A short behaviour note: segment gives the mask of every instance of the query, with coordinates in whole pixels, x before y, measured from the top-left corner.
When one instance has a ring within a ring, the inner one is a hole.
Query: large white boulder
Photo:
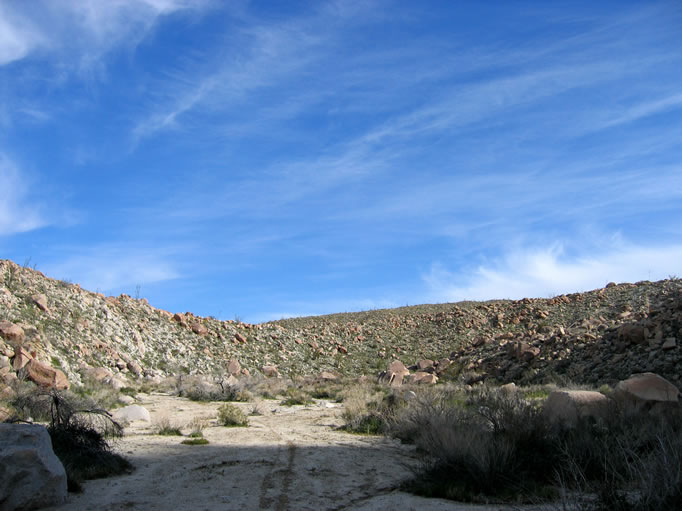
[[[679,407],[679,389],[674,385],[662,377],[653,373],[648,372],[644,373],[634,374],[629,378],[618,383],[614,391],[614,398],[628,409],[641,410],[651,409],[655,406],[659,407],[670,407],[675,408]]]
[[[133,404],[133,405],[126,406],[115,410],[112,413],[113,418],[118,421],[123,423],[142,420],[141,421],[151,422],[150,412],[142,406]]]
[[[592,391],[570,390],[558,390],[550,393],[543,406],[543,412],[546,418],[553,424],[561,423],[567,426],[575,426],[579,418],[588,417],[605,417],[608,410],[609,401],[607,397],[599,392]]]
[[[62,503],[67,498],[67,478],[63,465],[54,453],[48,432],[44,426],[28,424],[0,424],[0,511],[29,510]]]

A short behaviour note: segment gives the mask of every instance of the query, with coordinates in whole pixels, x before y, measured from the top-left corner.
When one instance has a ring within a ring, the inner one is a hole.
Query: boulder
[[[378,381],[382,383],[386,383],[392,386],[398,386],[402,385],[404,377],[410,374],[408,369],[402,362],[395,360],[388,365],[387,370],[379,374]]]
[[[433,368],[434,364],[434,360],[425,359],[417,362],[417,366],[418,370],[422,371]]]
[[[409,383],[414,384],[434,384],[438,382],[438,377],[434,374],[427,372],[423,371],[419,371],[409,376]]]
[[[237,342],[242,343],[242,344],[247,342],[247,339],[241,334],[237,332],[237,333],[234,334],[234,337]]]
[[[264,365],[261,369],[264,376],[277,378],[280,376],[278,370],[275,366],[271,365]]]
[[[543,406],[543,413],[550,423],[555,424],[562,424],[570,427],[575,426],[580,418],[587,417],[605,417],[608,408],[609,400],[605,395],[595,391],[567,390],[558,390],[550,393]]]
[[[208,334],[208,330],[202,323],[198,322],[194,322],[191,327],[192,331],[196,334],[202,336],[204,336]]]
[[[120,422],[144,421],[151,422],[150,412],[142,406],[134,404],[117,409],[112,412],[112,417],[116,420]]]
[[[48,312],[48,304],[46,295],[42,294],[36,294],[31,297],[32,302],[41,310],[45,312]]]
[[[69,389],[70,385],[64,373],[60,370],[41,363],[34,359],[31,359],[26,366],[28,378],[39,386],[52,387],[61,390]]]
[[[648,372],[646,373],[634,374],[629,378],[618,383],[613,394],[614,399],[622,405],[629,409],[641,410],[642,409],[651,409],[653,405],[663,404],[675,407],[679,406],[679,389],[667,380],[656,374]]]
[[[317,381],[325,382],[336,381],[340,378],[340,374],[338,373],[327,371],[323,371],[317,376]]]
[[[143,372],[142,368],[136,361],[132,360],[127,360],[126,365],[127,369],[135,376],[137,377],[141,376]]]
[[[44,426],[29,424],[0,424],[0,507],[3,511],[26,510],[60,504],[65,501],[67,494],[67,478],[63,465],[54,453],[49,435]]]
[[[618,338],[620,341],[626,344],[641,344],[646,342],[647,336],[647,330],[644,326],[636,324],[627,324],[619,327],[617,332]]]
[[[183,326],[187,326],[187,322],[185,314],[181,313],[175,313],[173,316],[173,320],[177,322]]]
[[[8,321],[0,321],[0,337],[4,338],[8,343],[14,347],[20,346],[24,341],[25,337],[24,330],[20,327]]]
[[[12,368],[16,371],[26,366],[33,358],[27,349],[22,347],[17,347],[15,350],[15,354],[12,361]]]
[[[234,359],[232,359],[228,361],[227,366],[227,370],[230,375],[239,375],[241,370],[241,365],[238,360]]]

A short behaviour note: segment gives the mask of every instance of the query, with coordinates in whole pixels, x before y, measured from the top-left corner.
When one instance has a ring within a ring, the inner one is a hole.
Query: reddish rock
[[[618,339],[627,344],[641,344],[646,342],[647,334],[647,330],[644,326],[636,324],[627,324],[619,327],[618,332]]]
[[[185,314],[181,313],[175,313],[173,316],[173,320],[186,327],[187,323],[187,322]]]
[[[347,354],[348,352],[347,348],[341,345],[337,346],[337,352],[344,354]]]
[[[417,364],[417,368],[422,371],[431,368],[433,368],[434,364],[433,360],[426,359],[418,361]]]
[[[409,375],[409,371],[403,363],[397,360],[395,360],[388,365],[387,370],[382,372],[379,376],[378,382],[387,383],[392,386],[400,386],[403,382],[405,376]]]
[[[592,391],[566,390],[560,390],[551,392],[543,406],[543,413],[551,423],[556,424],[560,423],[569,426],[575,426],[579,418],[586,417],[604,417],[607,412],[609,400],[606,396],[598,392]]]
[[[132,360],[127,360],[126,365],[127,369],[134,375],[138,378],[142,373],[143,372],[141,367],[136,361]]]
[[[436,375],[426,372],[420,371],[413,374],[409,376],[409,383],[414,384],[433,384],[437,383],[438,379]]]
[[[230,375],[236,375],[240,374],[241,370],[241,365],[238,360],[234,359],[232,359],[228,361],[227,366],[227,370]]]
[[[238,332],[234,334],[235,340],[242,344],[247,342],[247,340],[243,335]]]
[[[208,334],[208,330],[202,323],[198,322],[194,322],[191,328],[194,333],[201,336],[204,336]]]
[[[278,369],[273,365],[266,365],[261,368],[261,369],[264,375],[264,376],[269,377],[278,378],[280,375]]]
[[[14,347],[16,347],[20,345],[24,342],[25,336],[24,332],[22,328],[8,321],[0,321],[0,336],[4,338],[6,341]]]
[[[666,403],[674,405],[679,405],[679,389],[667,380],[656,374],[648,372],[633,375],[629,378],[618,383],[613,393],[614,399],[628,407],[631,407],[636,409],[647,408],[656,403]]]
[[[59,390],[65,390],[70,387],[69,383],[64,373],[60,370],[51,367],[32,359],[26,366],[28,378],[39,386],[49,387],[53,387]]]
[[[31,297],[32,302],[41,310],[45,312],[49,312],[48,311],[47,297],[43,294],[36,294]]]
[[[22,347],[17,347],[15,350],[15,354],[12,362],[12,366],[15,371],[17,371],[25,366],[34,358],[27,349]]]

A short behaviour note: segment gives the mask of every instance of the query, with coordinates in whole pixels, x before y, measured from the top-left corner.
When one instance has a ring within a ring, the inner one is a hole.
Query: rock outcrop
[[[63,503],[67,496],[67,478],[63,465],[54,453],[49,435],[45,427],[39,425],[17,424],[0,424],[0,511],[29,510]]]

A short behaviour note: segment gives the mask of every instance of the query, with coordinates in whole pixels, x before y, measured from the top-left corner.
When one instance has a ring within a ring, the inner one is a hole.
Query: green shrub
[[[156,429],[156,434],[163,436],[183,436],[179,426],[171,423],[170,419],[166,416],[162,416],[157,420]]]
[[[307,393],[303,390],[299,388],[295,387],[289,387],[286,392],[286,397],[280,404],[284,406],[305,405],[312,403],[313,401]]]
[[[202,437],[191,437],[193,438],[186,439],[181,442],[181,444],[190,445],[204,445],[209,444],[208,440]]]
[[[246,416],[239,408],[234,405],[229,403],[225,403],[218,408],[218,423],[227,427],[244,427],[248,426],[248,420]]]

